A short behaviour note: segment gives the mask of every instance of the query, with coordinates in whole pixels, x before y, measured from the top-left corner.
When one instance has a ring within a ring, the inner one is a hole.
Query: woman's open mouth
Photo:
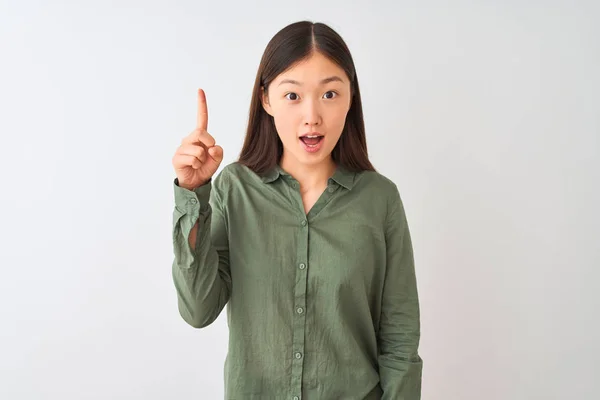
[[[312,153],[317,152],[322,146],[324,136],[316,134],[314,135],[305,135],[299,138],[300,141],[306,151]]]

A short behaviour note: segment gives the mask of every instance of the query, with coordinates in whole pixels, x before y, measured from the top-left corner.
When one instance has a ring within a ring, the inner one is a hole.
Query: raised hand
[[[216,172],[223,158],[223,150],[221,146],[216,145],[215,139],[207,132],[208,116],[206,97],[203,89],[198,89],[198,100],[197,123],[196,128],[188,136],[183,139],[181,144],[173,157],[172,162],[180,186],[191,190],[207,183]]]

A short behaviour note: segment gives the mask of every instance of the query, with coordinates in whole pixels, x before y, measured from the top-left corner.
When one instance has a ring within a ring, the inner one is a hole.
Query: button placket
[[[292,360],[291,395],[295,393],[301,393],[304,371],[305,334],[306,330],[306,299],[307,277],[308,244],[309,230],[309,225],[305,216],[300,222],[300,226],[298,232],[297,252],[296,257],[297,261],[296,266],[296,283],[294,286],[294,297],[293,322],[292,355]]]

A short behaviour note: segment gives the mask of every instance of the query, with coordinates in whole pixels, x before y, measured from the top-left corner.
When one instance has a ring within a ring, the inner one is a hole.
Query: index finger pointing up
[[[197,123],[197,127],[203,130],[207,130],[208,116],[207,106],[205,93],[202,89],[198,89],[198,100]]]

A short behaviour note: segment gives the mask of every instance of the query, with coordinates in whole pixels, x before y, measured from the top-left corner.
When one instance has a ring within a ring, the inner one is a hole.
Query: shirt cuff
[[[207,183],[192,190],[187,189],[179,186],[178,178],[175,178],[173,182],[175,202],[175,206],[183,210],[190,210],[199,209],[200,211],[204,211],[208,209],[209,205],[210,194],[212,186],[212,177]]]

